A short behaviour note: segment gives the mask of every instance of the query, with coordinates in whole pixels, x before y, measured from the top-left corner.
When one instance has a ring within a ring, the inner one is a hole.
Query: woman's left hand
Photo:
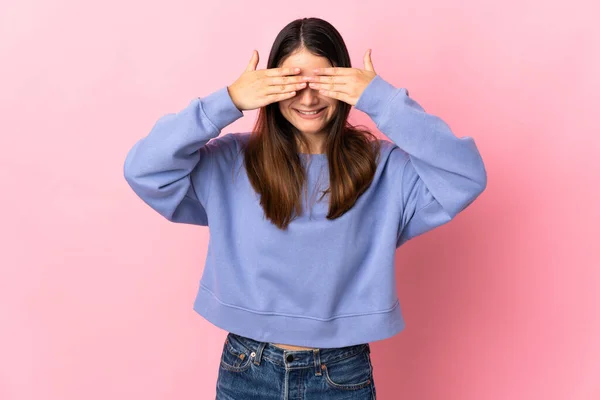
[[[355,105],[365,89],[371,81],[376,75],[371,59],[371,48],[365,53],[364,60],[364,65],[365,69],[337,67],[323,68],[318,68],[313,70],[315,76],[308,76],[304,77],[304,81],[309,82],[309,87],[315,89],[319,89],[319,93],[329,97],[343,101],[353,106]]]

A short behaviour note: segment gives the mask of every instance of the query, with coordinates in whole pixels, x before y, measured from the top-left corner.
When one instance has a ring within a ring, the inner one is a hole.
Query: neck
[[[325,133],[320,133],[318,134],[309,134],[311,135],[302,134],[304,139],[308,142],[308,148],[305,147],[303,142],[299,140],[297,142],[299,150],[302,153],[318,154],[322,154],[326,152],[325,145]]]

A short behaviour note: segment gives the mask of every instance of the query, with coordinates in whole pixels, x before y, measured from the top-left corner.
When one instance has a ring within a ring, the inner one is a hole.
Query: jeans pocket
[[[357,390],[369,386],[373,382],[372,370],[369,353],[365,351],[362,351],[357,354],[345,359],[331,363],[324,363],[323,368],[325,379],[329,386],[336,389],[347,390]]]
[[[226,370],[234,372],[242,372],[248,369],[251,365],[251,350],[239,342],[239,341],[235,336],[228,334],[224,343],[220,363],[221,367]]]

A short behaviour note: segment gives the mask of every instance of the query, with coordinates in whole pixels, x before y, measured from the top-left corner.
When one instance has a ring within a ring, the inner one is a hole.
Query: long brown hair
[[[276,102],[259,109],[256,123],[245,147],[244,163],[250,183],[260,196],[260,203],[267,219],[284,231],[291,221],[302,213],[302,198],[301,193],[306,181],[306,173],[299,155],[297,140],[308,149],[308,144],[303,136],[281,113]],[[353,126],[346,121],[352,106],[340,100],[335,114],[325,128],[329,132],[325,144],[330,180],[328,189],[322,195],[330,194],[328,219],[336,219],[351,209],[361,194],[370,186],[376,170],[381,144],[370,131]],[[345,44],[339,32],[328,22],[318,18],[306,18],[293,21],[283,28],[274,41],[266,68],[278,68],[287,56],[304,47],[313,54],[327,58],[333,67],[351,67],[350,58]]]

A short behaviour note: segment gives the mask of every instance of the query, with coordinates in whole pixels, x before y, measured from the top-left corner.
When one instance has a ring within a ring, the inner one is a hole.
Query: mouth
[[[316,110],[312,112],[302,112],[298,109],[294,109],[294,110],[298,116],[304,119],[315,119],[319,118],[324,114],[324,110],[327,108],[325,107],[318,110]]]

